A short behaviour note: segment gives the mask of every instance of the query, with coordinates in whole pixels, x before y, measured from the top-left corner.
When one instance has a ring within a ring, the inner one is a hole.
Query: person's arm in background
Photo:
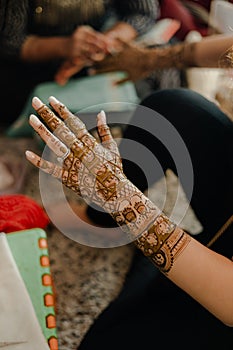
[[[115,0],[112,4],[116,18],[116,22],[109,28],[103,31],[104,36],[106,41],[107,53],[114,54],[121,51],[123,47],[121,41],[125,43],[133,41],[137,36],[145,33],[154,25],[159,15],[159,3],[155,0]],[[56,82],[63,85],[75,74],[80,70],[80,58],[77,57],[71,60],[67,60],[62,64],[55,77]],[[92,57],[93,63],[96,61],[101,61],[106,55],[97,55]]]
[[[200,42],[191,43],[185,42],[161,47],[151,48],[144,48],[131,44],[125,44],[124,50],[123,50],[116,55],[107,57],[102,61],[95,64],[95,69],[91,72],[94,74],[113,71],[123,71],[128,74],[126,78],[118,83],[122,83],[129,80],[136,81],[148,76],[157,69],[162,69],[174,67],[181,69],[189,67],[219,67],[219,63],[224,54],[233,44],[233,36],[228,34],[220,34],[203,38]]]
[[[159,5],[157,0],[127,0],[129,1],[121,0],[115,0],[113,3],[118,20],[112,27],[105,32],[109,37],[119,39],[125,42],[129,42],[136,38],[139,35],[141,35],[150,30],[151,28],[156,22],[160,14]]]
[[[105,55],[107,52],[107,44],[105,38],[103,34],[96,31],[88,26],[80,26],[75,30],[73,34],[69,36],[47,37],[41,37],[32,35],[27,37],[24,42],[21,49],[21,59],[25,61],[33,62],[46,61],[57,59],[65,59],[70,60],[78,58],[84,61],[90,61],[95,54],[101,54]]]
[[[194,50],[193,64],[198,67],[210,67],[216,68],[214,67],[219,67],[219,61],[220,59],[224,54],[233,44],[233,36],[230,34],[218,34],[220,35],[215,35],[207,37],[202,40],[195,45]]]
[[[12,0],[7,1],[5,0],[0,0],[0,57],[3,58],[13,60],[19,60],[21,47],[27,36],[26,29],[27,23],[28,9],[27,11],[28,2],[27,0],[23,0],[19,2],[16,2]]]
[[[0,0],[0,14],[1,18],[0,25],[0,41],[1,47],[0,56],[8,59],[19,60],[32,63],[43,62],[62,59],[72,59],[78,57],[83,61],[87,61],[90,60],[91,55],[98,53],[106,54],[107,50],[106,42],[103,34],[99,33],[88,26],[81,26],[77,28],[71,36],[57,36],[45,37],[34,35],[28,35],[27,30],[30,3],[26,0],[16,2],[12,0],[8,1]]]
[[[97,120],[97,127],[102,145],[95,140],[92,135],[88,133],[83,122],[69,112],[66,107],[52,96],[49,100],[51,106],[61,119],[48,107],[37,98],[33,98],[33,106],[52,133],[57,127],[56,134],[60,141],[55,141],[54,137],[35,115],[31,115],[30,124],[46,143],[50,144],[55,154],[61,156],[61,149],[64,153],[64,164],[55,164],[45,160],[30,151],[26,151],[26,156],[29,161],[46,173],[50,174],[79,195],[86,193],[84,199],[92,196],[96,204],[100,206],[113,217],[124,233],[129,236],[136,245],[162,273],[196,300],[226,325],[233,326],[233,261],[211,250],[198,242],[176,225],[130,181],[124,175],[118,149],[107,125],[104,112],[99,114]],[[79,176],[73,176],[73,165],[81,160],[82,165],[76,170]],[[67,156],[67,149],[70,145],[70,152]],[[85,191],[87,183],[89,191]]]

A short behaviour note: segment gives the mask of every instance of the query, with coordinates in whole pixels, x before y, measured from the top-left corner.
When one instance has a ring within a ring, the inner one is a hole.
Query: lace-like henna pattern
[[[94,150],[90,150],[81,161],[75,163],[76,156],[73,152],[65,161],[66,170],[64,170],[62,178],[65,185],[80,194],[84,198],[88,199],[102,207],[114,218],[119,226],[127,233],[135,238],[143,232],[151,223],[160,212],[157,207],[150,202],[131,182],[126,179],[120,168],[113,163],[106,161],[109,157],[109,153],[101,145],[97,145]]]
[[[47,163],[45,160],[41,159],[40,159],[37,164],[37,166],[44,170],[49,174],[57,178],[61,178],[62,174],[63,171],[61,167],[60,167],[55,164],[51,163]]]
[[[51,146],[53,150],[54,150],[58,157],[61,157],[62,160],[64,156],[66,158],[67,157],[69,153],[69,149],[65,146],[55,137],[51,136],[50,132],[46,129],[44,125],[41,124],[36,131],[36,128],[35,130],[39,136],[43,131],[44,136],[44,140],[50,148]]]
[[[136,240],[135,243],[138,248],[142,250],[143,254],[149,258],[163,273],[168,273],[171,269],[173,265],[175,260],[184,249],[190,241],[191,237],[178,227],[172,222],[164,214],[160,214],[156,219],[153,225]]]
[[[62,121],[58,118],[55,115],[46,105],[44,105],[40,108],[39,108],[37,112],[46,123],[50,130],[55,130],[58,126],[62,124]]]
[[[233,46],[230,48],[220,56],[218,64],[220,68],[232,69],[233,67]]]
[[[115,162],[115,154],[111,153],[100,144],[96,144],[94,149],[89,151],[89,153],[81,160],[85,168],[84,172],[79,172],[79,176],[82,195],[88,190],[89,198],[93,201],[99,205],[104,206],[109,200],[114,201],[116,197],[117,186],[126,179],[120,167]],[[88,184],[88,189],[86,188]]]
[[[105,209],[116,221],[122,230],[130,234],[131,238],[135,239],[146,230],[160,213],[159,209],[125,177],[122,168],[122,163],[116,142],[112,139],[109,128],[107,124],[99,125],[98,129],[101,141],[106,140],[106,142],[99,143],[90,135],[85,127],[85,124],[80,121],[78,117],[71,116],[69,111],[62,104],[56,108],[65,122],[60,119],[45,105],[38,110],[38,112],[52,130],[56,136],[70,148],[70,153],[64,160],[61,179],[63,184],[79,194],[84,198],[90,200]],[[50,169],[50,174],[54,169]],[[80,139],[76,138],[78,134]]]
[[[123,231],[130,235],[130,237],[135,239],[146,230],[160,213],[161,211],[140,191],[128,180],[127,180],[122,183],[118,187],[116,192],[117,194],[116,198],[114,202],[108,201],[104,206]]]
[[[63,116],[65,123],[70,130],[75,134],[77,138],[81,140],[82,142],[90,147],[96,142],[95,138],[89,133],[88,132],[85,125],[79,118],[74,116],[75,115],[69,115],[67,118],[67,114],[69,113],[71,113],[66,111],[66,107],[64,107],[63,112]]]
[[[80,195],[80,189],[78,175],[79,172],[83,171],[83,166],[80,160],[74,157],[74,154],[71,152],[69,156],[64,160],[63,166],[63,170],[61,178],[64,185],[75,192]]]
[[[193,57],[195,56],[193,55],[196,45],[195,41],[194,43],[184,43],[178,44],[171,46],[165,47],[160,49],[160,51],[157,50],[156,60],[158,63],[158,67],[163,68],[175,67],[179,69],[182,69],[190,66],[194,66]]]

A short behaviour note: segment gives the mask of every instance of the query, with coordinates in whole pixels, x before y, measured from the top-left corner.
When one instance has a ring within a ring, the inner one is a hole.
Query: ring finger
[[[73,115],[65,105],[59,101],[53,96],[51,96],[50,98],[49,96],[49,101],[54,110],[55,110],[64,121],[66,125],[79,140],[85,145],[91,148],[93,148],[96,142],[96,139],[90,134],[86,128],[86,125],[75,115]]]

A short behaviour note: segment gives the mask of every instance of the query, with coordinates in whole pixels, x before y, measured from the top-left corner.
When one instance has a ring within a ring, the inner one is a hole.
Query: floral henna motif
[[[149,258],[163,273],[168,273],[171,269],[173,265],[175,260],[191,240],[191,237],[178,227],[172,222],[164,214],[160,214],[156,219],[152,226],[137,239],[135,243],[138,248],[142,250],[143,254]]]
[[[146,230],[160,213],[161,211],[141,192],[128,180],[123,181],[125,182],[121,182],[121,188],[119,185],[116,192],[117,196],[114,205],[109,202],[106,203],[107,210],[111,214],[113,218],[121,228],[133,238],[135,239]]]
[[[62,167],[44,160],[40,159],[37,166],[54,176],[61,179],[62,183],[69,188],[76,192],[84,198],[96,204],[105,209],[113,218],[121,228],[125,232],[134,240],[136,245],[162,272],[166,273],[170,271],[176,258],[189,242],[190,237],[172,222],[136,187],[125,177],[122,167],[122,163],[116,142],[112,138],[110,130],[106,123],[105,118],[99,119],[97,125],[101,143],[99,143],[87,130],[84,123],[77,117],[72,115],[63,105],[56,103],[56,110],[64,120],[59,119],[45,104],[37,111],[57,137],[64,143],[65,147],[69,147],[70,152],[64,160]]]
[[[36,111],[38,112],[38,113],[41,117],[46,123],[50,130],[54,130],[60,125],[64,123],[60,120],[61,119],[55,117],[54,113],[45,105],[44,105]]]

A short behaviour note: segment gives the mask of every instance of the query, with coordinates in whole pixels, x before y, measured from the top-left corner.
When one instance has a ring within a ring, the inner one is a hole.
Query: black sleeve
[[[155,23],[160,13],[158,0],[117,0],[113,2],[120,20],[124,21],[128,23],[134,27],[138,34],[142,34],[149,30]]]
[[[0,0],[0,57],[5,58],[14,59],[18,59],[19,57],[21,47],[27,35],[28,9],[28,0],[22,0],[18,1],[12,0]]]

